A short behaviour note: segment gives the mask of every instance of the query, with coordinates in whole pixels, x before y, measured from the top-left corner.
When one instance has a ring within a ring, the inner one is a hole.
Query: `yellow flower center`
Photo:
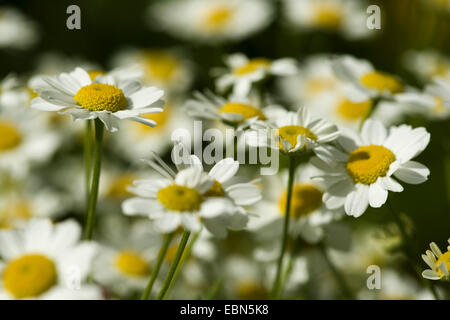
[[[317,77],[307,81],[306,88],[306,93],[312,96],[315,96],[325,92],[334,88],[336,84],[336,81],[331,78],[327,77]]]
[[[115,86],[107,84],[93,83],[94,84],[87,85],[83,87],[78,91],[74,97],[74,100],[81,106],[86,109],[90,111],[107,111],[116,112],[123,109],[127,106],[127,100],[123,93],[123,91]]]
[[[22,140],[22,136],[20,132],[17,127],[13,124],[4,120],[0,120],[0,152],[4,151],[8,151],[17,147],[21,144]]]
[[[365,86],[370,89],[375,89],[379,91],[387,90],[391,93],[398,93],[403,91],[404,89],[403,85],[398,79],[391,75],[383,72],[377,71],[373,71],[366,74],[361,77],[360,82]]]
[[[144,60],[146,75],[149,81],[169,82],[173,77],[176,72],[180,67],[180,63],[174,55],[167,52],[154,50],[156,51],[148,51],[142,55]]]
[[[263,300],[268,299],[268,293],[266,289],[260,284],[255,281],[251,280],[242,280],[238,282],[237,288],[238,298],[241,300]]]
[[[224,5],[220,5],[222,6],[217,6],[210,9],[206,14],[204,21],[204,25],[206,29],[213,31],[218,31],[224,28],[229,23],[232,18],[234,13],[234,9],[232,7]]]
[[[168,209],[172,211],[184,212],[185,211],[196,211],[199,209],[202,202],[202,195],[198,191],[194,189],[189,187],[173,184],[159,190],[157,194],[157,199]]]
[[[346,99],[345,99],[337,106],[337,111],[340,116],[347,120],[357,120],[362,119],[368,115],[371,110],[372,106],[372,100],[364,101],[365,102],[356,103]]]
[[[149,264],[140,254],[130,250],[126,250],[119,253],[116,258],[115,263],[120,272],[126,275],[138,277],[143,277],[147,276],[150,272],[150,268]]]
[[[442,113],[446,110],[444,106],[443,105],[443,99],[440,97],[435,97],[435,106],[432,110],[433,113],[438,114]]]
[[[22,200],[20,201],[13,201],[10,203],[6,204],[6,206],[0,209],[0,229],[8,229],[14,226],[14,223],[18,220],[27,219],[31,218],[32,214],[29,202]]]
[[[6,267],[3,273],[3,282],[5,289],[18,299],[33,297],[37,297],[55,285],[57,281],[57,271],[54,262],[45,256],[38,254],[27,254],[10,262]]]
[[[114,198],[116,199],[125,197],[130,195],[130,193],[127,189],[128,186],[132,185],[133,181],[135,180],[135,176],[134,176],[130,174],[124,174],[120,176],[115,178],[110,185],[108,189],[107,194],[109,197]]]
[[[443,253],[439,258],[436,263],[436,266],[439,266],[443,261],[445,264],[447,269],[450,270],[450,251],[446,251],[448,252]],[[443,276],[443,274],[441,270],[439,268],[437,271],[440,276]]]
[[[297,142],[298,135],[302,135],[312,140],[317,140],[317,136],[307,128],[301,126],[295,125],[287,125],[289,126],[284,126],[278,129],[278,133],[279,137],[289,142],[292,148],[296,147]],[[281,141],[280,140],[279,145],[280,149],[284,149],[283,148]]]
[[[221,183],[216,180],[214,180],[214,182],[210,189],[204,194],[204,197],[224,197],[225,194],[223,189]]]
[[[335,29],[339,28],[343,20],[342,12],[339,7],[330,5],[322,5],[316,9],[314,20],[316,25],[325,28],[331,29]]]
[[[239,103],[238,103],[229,102],[225,104],[219,109],[219,113],[234,113],[242,115],[243,119],[247,120],[251,118],[258,117],[258,120],[266,120],[265,116],[260,109],[257,108],[250,105]]]
[[[157,123],[157,127],[152,127],[147,125],[135,122],[134,123],[139,132],[136,133],[145,135],[154,133],[163,130],[165,127],[169,122],[169,107],[168,109],[166,105],[162,112],[142,115],[143,116],[149,119],[153,120]]]
[[[256,58],[249,60],[246,64],[233,70],[234,75],[245,75],[259,70],[260,69],[269,67],[271,63],[270,60],[263,58]]]
[[[369,145],[360,147],[350,153],[346,166],[346,170],[355,183],[359,183],[369,185],[375,183],[379,177],[384,177],[388,173],[390,166],[396,159],[395,155],[388,149],[383,146],[377,145]]]
[[[321,206],[322,202],[322,198],[323,192],[313,185],[309,184],[295,184],[292,193],[290,215],[295,218],[298,219],[307,215],[315,211]],[[279,207],[280,211],[283,215],[285,214],[287,198],[287,190],[285,190],[282,196],[279,200]]]
[[[105,72],[101,70],[90,70],[92,71],[88,71],[88,74],[91,80],[94,81],[95,81],[96,78],[101,75],[106,75],[106,72]]]

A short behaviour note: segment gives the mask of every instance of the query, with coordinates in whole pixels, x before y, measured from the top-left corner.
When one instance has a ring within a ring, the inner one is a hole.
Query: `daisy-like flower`
[[[9,171],[13,175],[19,178],[26,175],[32,165],[40,164],[48,160],[53,154],[60,142],[57,133],[49,131],[43,118],[36,117],[27,110],[7,109],[0,113],[0,168]]]
[[[450,114],[450,108],[443,105],[443,97],[437,95],[445,92],[437,86],[433,84],[434,85],[428,85],[425,92],[415,91],[410,91],[400,94],[396,95],[395,99],[399,103],[409,109],[411,113],[417,113],[423,115],[432,120],[447,119]]]
[[[91,299],[101,299],[101,291],[96,286],[82,284],[89,272],[91,263],[96,251],[96,244],[87,242],[80,243],[81,228],[73,221],[67,221],[54,225],[49,220],[32,219],[24,229],[4,231],[0,232],[0,254],[2,258],[0,269],[1,276],[0,287],[0,296],[1,300],[18,299],[54,299],[58,300]]]
[[[438,104],[438,107],[441,108],[441,106],[446,109],[450,109],[450,80],[446,80],[442,78],[435,78],[433,83],[430,85],[426,87],[426,92],[431,95],[435,97]]]
[[[430,135],[425,128],[413,128],[407,125],[393,127],[388,131],[380,121],[367,120],[364,124],[360,136],[351,132],[346,133],[337,140],[340,149],[330,145],[317,147],[314,151],[319,158],[313,158],[313,163],[325,173],[321,178],[328,187],[323,196],[323,200],[328,208],[335,209],[344,206],[346,213],[351,216],[358,217],[362,215],[369,205],[375,208],[381,207],[387,201],[388,191],[397,192],[403,192],[403,187],[393,177],[410,184],[419,184],[426,181],[430,172],[425,166],[411,159],[420,154],[429,143]]]
[[[289,232],[291,236],[296,237],[300,236],[307,241],[311,243],[315,243],[321,239],[323,235],[323,226],[329,223],[333,220],[341,216],[340,212],[326,208],[322,201],[322,197],[325,189],[320,183],[310,178],[317,175],[321,172],[310,165],[303,165],[298,167],[294,179],[293,193],[291,201],[291,222]],[[263,230],[281,233],[282,227],[282,221],[285,214],[287,197],[286,184],[287,178],[287,174],[282,174],[283,179],[278,176],[270,176],[264,177],[268,180],[263,181],[267,195],[255,208],[255,217],[250,217],[249,230]]]
[[[272,7],[268,1],[263,0],[173,0],[159,3],[150,7],[150,17],[155,26],[159,27],[176,36],[199,42],[215,42],[236,40],[240,40],[258,31],[263,28],[270,22],[272,14]]]
[[[407,52],[404,58],[404,64],[407,69],[413,74],[425,83],[431,80],[436,77],[441,77],[446,79],[450,79],[450,59],[438,51],[428,50],[423,51],[413,51]]]
[[[302,107],[296,112],[288,111],[280,107],[270,107],[263,110],[269,120],[263,121],[256,121],[252,124],[250,129],[245,133],[246,142],[252,147],[268,147],[274,149],[278,149],[285,153],[290,154],[307,151],[313,149],[322,144],[331,142],[339,136],[339,131],[336,126],[323,119],[312,119],[307,108]]]
[[[443,254],[436,243],[432,242],[430,245],[431,250],[427,250],[426,254],[422,254],[422,258],[426,264],[431,268],[423,271],[422,276],[427,279],[432,280],[441,280],[450,281],[450,244],[447,248],[447,251]],[[449,245],[450,243],[450,239],[448,239]]]
[[[216,191],[221,192],[213,177],[204,172],[200,166],[194,165],[181,170],[176,173],[171,169],[157,156],[153,154],[153,159],[147,163],[161,175],[161,179],[138,180],[134,182],[134,186],[128,189],[138,196],[124,201],[122,205],[123,212],[128,215],[140,215],[147,216],[154,221],[156,228],[163,233],[173,232],[180,226],[191,232],[199,232],[203,223],[210,232],[219,237],[224,236],[224,226],[229,227],[230,213],[235,212],[235,205],[227,198],[212,193]]]
[[[219,120],[224,123],[239,128],[246,128],[253,122],[257,120],[265,120],[267,119],[263,112],[256,103],[247,98],[237,97],[231,96],[227,99],[220,97],[209,91],[205,91],[205,93],[195,92],[193,99],[188,100],[184,106],[184,108],[189,116],[202,119]]]
[[[223,70],[217,70],[217,72],[221,74],[216,81],[216,86],[218,90],[222,92],[231,87],[233,88],[233,96],[245,97],[249,94],[253,84],[261,81],[269,76],[286,76],[294,74],[298,72],[295,60],[290,58],[284,58],[271,61],[271,60],[264,58],[255,58],[249,59],[246,55],[239,53],[238,53],[227,56],[225,62],[227,69]]]
[[[353,40],[365,38],[371,36],[371,30],[366,27],[367,15],[363,3],[350,0],[284,0],[284,14],[289,23],[294,27],[301,29],[316,29],[333,31],[341,33],[345,37]]]
[[[376,70],[370,62],[365,60],[355,58],[351,56],[343,56],[336,59],[333,64],[333,68],[336,74],[342,81],[346,83],[345,93],[351,101],[358,102],[366,101],[372,98],[392,98],[393,95],[404,91],[404,85],[397,77],[381,71]]]
[[[0,108],[11,107],[16,107],[21,105],[23,99],[17,94],[19,90],[20,86],[20,82],[17,77],[13,74],[8,74],[0,83]]]
[[[62,73],[57,76],[42,76],[43,83],[32,89],[39,93],[39,98],[32,99],[32,107],[44,111],[56,111],[62,114],[70,114],[75,119],[87,120],[99,118],[109,131],[118,131],[118,120],[127,119],[143,123],[150,126],[157,126],[154,121],[140,115],[162,112],[163,103],[160,99],[165,92],[155,87],[143,87],[133,73],[126,71],[115,74],[99,75],[93,80],[87,71],[81,68],[77,68],[69,73]]]
[[[135,49],[128,49],[118,53],[113,59],[113,65],[117,67],[122,66],[130,66],[137,65],[140,69],[144,71],[143,76],[144,83],[160,87],[169,92],[178,92],[183,91],[190,86],[193,77],[190,63],[180,56],[180,54],[174,51],[158,49],[139,50]]]
[[[0,7],[0,48],[9,48],[26,49],[36,43],[38,39],[37,29],[35,24],[24,16],[22,13],[15,9],[10,7]]]

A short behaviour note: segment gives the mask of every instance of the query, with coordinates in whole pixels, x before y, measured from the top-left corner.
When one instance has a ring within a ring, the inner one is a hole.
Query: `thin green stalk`
[[[85,182],[86,204],[86,210],[88,207],[89,202],[90,184],[91,171],[92,161],[92,136],[93,132],[92,127],[92,121],[87,119],[86,124],[86,128],[84,138],[84,156],[85,178]]]
[[[356,298],[355,297],[347,283],[344,276],[343,275],[340,271],[334,264],[330,258],[326,250],[326,249],[322,243],[321,242],[318,246],[320,250],[335,278],[344,296],[348,299],[354,300]]]
[[[420,269],[415,261],[413,257],[415,256],[416,252],[415,248],[414,248],[412,239],[409,236],[405,229],[400,217],[394,209],[390,201],[388,199],[387,205],[395,222],[399,229],[402,239],[403,245],[406,251],[406,255],[409,262],[413,268],[419,278],[429,289],[433,295],[436,300],[440,300],[439,294],[438,294],[436,289],[433,284],[430,283],[422,277]]]
[[[98,118],[95,121],[95,131],[94,154],[94,163],[92,175],[91,188],[89,198],[89,203],[86,224],[84,239],[87,240],[92,240],[93,229],[95,221],[98,193],[100,178],[101,167],[102,149],[104,126],[102,122]]]
[[[283,261],[286,250],[287,244],[288,235],[289,227],[291,202],[294,180],[296,164],[296,160],[292,155],[289,159],[289,173],[287,191],[287,195],[285,213],[284,224],[283,228],[282,241],[280,253],[278,261],[276,274],[271,294],[272,298],[277,298],[282,290],[282,279]]]
[[[190,232],[186,231],[184,231],[183,235],[176,253],[174,260],[171,265],[162,287],[156,299],[157,300],[163,300],[168,291],[176,270],[178,265],[180,261],[187,243],[190,235]]]
[[[141,300],[148,300],[149,297],[153,286],[156,279],[158,275],[163,261],[165,257],[169,247],[171,241],[172,241],[174,234],[174,232],[173,232],[166,235],[163,242],[158,254],[157,260],[148,283],[141,297]]]
[[[214,284],[210,291],[206,294],[203,300],[212,300],[216,298],[220,291],[222,287],[223,281],[222,279],[218,279]]]

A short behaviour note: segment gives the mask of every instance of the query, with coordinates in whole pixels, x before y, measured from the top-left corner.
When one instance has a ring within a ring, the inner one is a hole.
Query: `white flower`
[[[411,51],[407,52],[404,58],[404,64],[406,68],[423,82],[427,82],[431,80],[436,77],[441,77],[450,80],[450,59],[441,53],[437,51],[431,50],[425,50],[421,51]]]
[[[229,214],[235,211],[235,207],[231,200],[225,197],[215,196],[208,197],[208,193],[214,185],[214,179],[202,170],[200,166],[194,165],[175,173],[158,157],[154,154],[154,159],[147,163],[161,175],[160,179],[137,180],[129,190],[138,196],[123,202],[122,207],[124,213],[128,215],[143,215],[154,221],[156,228],[163,233],[172,232],[181,226],[192,233],[200,231],[202,223],[213,234],[220,237],[225,235],[224,226],[229,227]]]
[[[101,299],[101,293],[98,287],[83,284],[90,270],[91,263],[96,251],[96,244],[87,242],[79,243],[81,228],[73,221],[67,221],[54,225],[48,220],[32,219],[24,229],[5,231],[0,232],[0,254],[3,259],[0,265],[1,278],[0,287],[0,299],[54,299],[58,300],[91,299]]]
[[[37,29],[34,23],[25,17],[24,17],[22,13],[13,8],[7,7],[0,7],[0,48],[12,48],[25,49],[35,44],[38,39]]]
[[[339,131],[336,126],[323,119],[312,119],[307,108],[301,108],[296,112],[288,111],[280,107],[269,107],[262,110],[267,117],[268,121],[256,121],[251,125],[251,129],[245,132],[246,143],[253,147],[267,147],[280,150],[286,153],[302,152],[306,150],[310,150],[315,148],[321,144],[330,142],[336,139],[339,135]]]
[[[388,191],[403,192],[403,187],[393,177],[410,184],[419,184],[426,181],[430,172],[425,166],[411,159],[421,153],[429,143],[430,135],[425,128],[413,128],[407,125],[393,127],[388,131],[380,121],[367,120],[362,127],[361,135],[357,135],[350,132],[343,134],[337,141],[342,150],[330,145],[317,147],[314,151],[318,157],[311,159],[314,165],[326,172],[321,178],[328,187],[322,198],[328,208],[335,209],[344,206],[346,214],[357,217],[363,214],[369,205],[375,208],[381,207],[387,201]]]
[[[173,52],[168,50],[156,49],[141,50],[133,49],[127,49],[116,54],[113,59],[113,65],[118,67],[121,66],[137,66],[144,71],[143,78],[144,83],[148,85],[152,85],[160,87],[169,92],[179,92],[187,89],[192,81],[193,76],[190,63],[177,52]]]
[[[217,42],[243,39],[265,27],[270,22],[272,14],[272,7],[269,1],[263,0],[177,0],[173,1],[166,1],[150,6],[149,17],[152,26],[161,28],[174,35],[194,41],[199,42]]]
[[[315,29],[329,30],[341,33],[345,37],[352,40],[370,37],[372,31],[366,27],[367,15],[365,11],[366,7],[361,3],[357,1],[347,0],[284,0],[284,14],[289,23],[293,26],[301,30],[308,28]]]
[[[220,97],[209,91],[205,91],[205,93],[195,92],[194,94],[194,98],[189,100],[185,103],[184,108],[189,116],[190,116],[202,119],[219,120],[226,124],[228,124],[240,128],[245,128],[249,126],[249,124],[257,120],[266,120],[266,117],[257,104],[247,98],[237,97],[232,96],[227,99]]]
[[[447,252],[442,253],[438,246],[433,242],[430,245],[431,250],[427,250],[426,254],[422,254],[422,258],[426,264],[431,268],[423,271],[422,276],[427,279],[432,280],[445,280],[450,281],[450,246],[447,247]],[[448,239],[449,245],[450,243],[450,239]]]
[[[345,89],[347,97],[352,101],[357,102],[366,101],[371,98],[390,98],[395,94],[400,93],[404,91],[404,86],[401,81],[394,76],[384,72],[376,70],[370,62],[365,60],[355,58],[350,56],[337,57],[333,64],[333,69],[338,77],[347,84]]]
[[[444,106],[442,98],[431,93],[429,89],[434,88],[434,85],[428,85],[426,92],[414,91],[410,91],[396,95],[395,100],[402,105],[409,109],[409,113],[415,113],[423,115],[432,120],[447,119],[450,114],[450,108]]]
[[[54,132],[49,131],[43,118],[37,117],[24,108],[21,110],[9,108],[0,113],[0,168],[8,171],[17,177],[23,177],[28,173],[31,166],[36,164],[40,164],[48,160],[53,154],[60,142],[58,135]]]
[[[323,226],[342,216],[339,211],[327,209],[322,201],[322,196],[325,189],[321,183],[310,179],[311,177],[319,175],[320,171],[309,165],[301,165],[296,171],[291,202],[291,221],[289,233],[294,237],[300,236],[307,241],[311,243],[315,243],[323,237]],[[255,215],[250,217],[249,228],[251,230],[258,231],[262,236],[266,237],[268,233],[281,235],[282,229],[282,223],[286,208],[287,193],[286,188],[287,174],[282,174],[283,180],[278,176],[265,176],[266,180],[263,180],[266,197],[254,208]],[[273,235],[272,239],[278,236]]]
[[[154,127],[156,123],[152,120],[139,115],[162,112],[163,103],[160,99],[165,92],[155,87],[143,87],[135,77],[137,74],[132,70],[124,70],[117,73],[97,76],[94,81],[85,69],[77,68],[70,73],[62,73],[57,76],[42,76],[43,83],[33,88],[40,96],[32,101],[32,107],[44,111],[56,111],[62,114],[70,114],[75,119],[87,120],[99,118],[110,132],[118,129],[117,121],[124,119],[134,120]]]
[[[219,91],[224,91],[231,87],[233,88],[233,96],[242,97],[247,97],[252,88],[252,84],[259,82],[269,76],[282,76],[293,75],[298,71],[295,60],[288,58],[279,59],[272,61],[265,58],[254,58],[250,59],[242,53],[237,53],[228,56],[225,61],[227,67],[224,71],[217,70],[223,74],[216,80],[216,86]]]
[[[437,102],[441,104],[437,106],[440,108],[450,109],[450,80],[446,80],[441,78],[435,78],[433,83],[430,85],[426,87],[426,92],[431,95],[438,99]]]

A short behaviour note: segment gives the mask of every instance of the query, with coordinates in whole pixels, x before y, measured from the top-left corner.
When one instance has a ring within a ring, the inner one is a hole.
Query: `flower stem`
[[[354,300],[356,298],[355,297],[347,283],[345,279],[345,278],[340,271],[334,264],[330,258],[323,243],[319,243],[319,245],[318,246],[329,267],[333,274],[344,296],[348,299]]]
[[[168,273],[161,289],[156,299],[157,300],[163,300],[168,291],[176,270],[178,265],[180,261],[187,243],[190,235],[190,232],[186,231],[184,231],[183,235],[177,250],[174,260],[171,265]]]
[[[91,173],[92,157],[92,132],[93,134],[92,126],[92,122],[91,120],[87,120],[86,125],[86,127],[84,139],[84,155],[85,177],[85,182],[86,204],[86,208],[87,210],[89,204],[90,184]]]
[[[163,242],[158,254],[157,260],[148,283],[141,297],[141,300],[148,300],[149,297],[154,283],[158,275],[163,261],[174,235],[174,232],[173,232],[166,235]]]
[[[103,137],[104,127],[103,123],[99,119],[95,119],[95,132],[94,155],[94,163],[92,175],[91,188],[89,196],[89,203],[86,224],[84,239],[87,240],[91,240],[92,238],[93,230],[95,219],[97,203],[100,175],[101,168],[102,148]]]
[[[281,248],[280,253],[278,261],[276,274],[271,294],[272,298],[277,298],[282,290],[282,279],[283,261],[286,250],[289,227],[290,213],[292,193],[294,181],[295,171],[296,165],[296,161],[295,157],[291,156],[289,158],[289,173],[287,191],[287,195],[285,213],[284,223],[283,230]]]
[[[413,245],[413,243],[408,234],[400,218],[400,217],[394,209],[392,205],[390,200],[388,198],[387,204],[396,224],[399,228],[402,239],[403,245],[406,251],[406,256],[417,275],[422,281],[428,288],[431,292],[436,300],[441,300],[433,284],[430,283],[422,277],[421,272],[416,263],[413,257],[415,256],[416,251]]]

